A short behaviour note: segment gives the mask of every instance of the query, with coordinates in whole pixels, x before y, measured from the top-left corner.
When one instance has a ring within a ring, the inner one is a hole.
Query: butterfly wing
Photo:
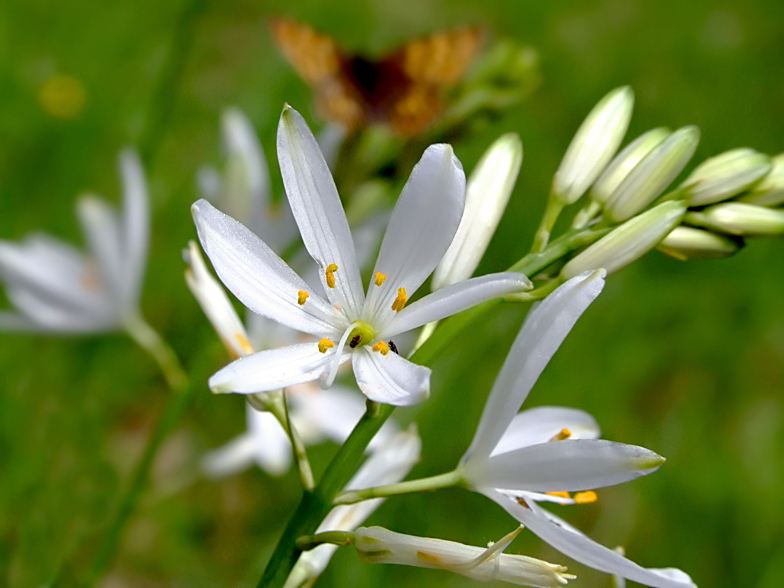
[[[270,20],[270,29],[275,43],[284,57],[292,66],[298,74],[315,91],[317,107],[324,118],[339,122],[351,129],[362,123],[365,117],[361,97],[345,74],[345,64],[347,60],[332,38],[317,31],[308,25],[282,17]]]

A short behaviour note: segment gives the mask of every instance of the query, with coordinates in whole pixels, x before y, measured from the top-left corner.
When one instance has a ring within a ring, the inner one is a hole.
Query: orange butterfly
[[[275,43],[303,80],[314,89],[318,109],[324,118],[341,123],[350,130],[376,123],[388,124],[397,134],[408,136],[420,132],[433,122],[442,111],[442,91],[461,78],[479,49],[481,33],[477,27],[465,27],[435,34],[411,41],[384,58],[374,61],[358,56],[345,55],[332,38],[317,31],[308,25],[281,17],[271,20],[270,27]]]

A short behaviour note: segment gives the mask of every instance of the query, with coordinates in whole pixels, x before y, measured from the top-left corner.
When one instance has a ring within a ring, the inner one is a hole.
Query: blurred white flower
[[[139,300],[145,271],[149,237],[148,193],[140,161],[134,151],[126,150],[119,155],[119,167],[123,185],[123,206],[119,214],[103,200],[91,195],[80,198],[77,210],[87,242],[87,252],[83,253],[70,245],[41,234],[33,234],[21,243],[0,241],[0,275],[15,311],[0,312],[0,330],[40,331],[62,333],[81,333],[110,331],[139,323]]]
[[[593,419],[581,411],[547,407],[517,413],[544,368],[581,315],[603,289],[604,270],[573,277],[532,310],[514,344],[490,394],[474,438],[460,465],[464,481],[470,488],[491,498],[542,539],[566,555],[590,567],[657,588],[693,588],[693,584],[686,574],[677,570],[644,569],[616,552],[599,545],[560,519],[538,506],[539,501],[570,503],[590,502],[596,498],[592,489],[621,483],[655,471],[664,461],[662,457],[644,448],[596,439],[600,431]],[[579,493],[572,498],[569,492]]]
[[[351,234],[337,191],[321,152],[302,117],[288,106],[282,114],[278,135],[279,158],[288,198],[306,248],[320,268],[320,278],[328,299],[313,291],[290,267],[248,229],[201,199],[191,207],[201,243],[222,281],[250,310],[320,340],[264,351],[237,360],[210,378],[210,388],[217,392],[255,393],[320,379],[326,387],[332,384],[339,365],[351,359],[359,387],[371,400],[398,405],[414,404],[428,396],[430,369],[412,363],[389,350],[388,338],[456,313],[486,300],[523,290],[530,284],[522,274],[508,273],[486,276],[450,286],[405,308],[408,299],[430,275],[454,237],[463,211],[465,183],[461,165],[448,145],[434,145],[427,149],[403,190],[384,237],[367,298],[364,291]]]
[[[344,490],[357,490],[379,485],[396,483],[405,478],[420,458],[421,441],[414,427],[395,435],[379,444],[372,454],[346,486]],[[318,527],[316,533],[331,531],[353,531],[380,506],[384,499],[380,498],[365,501],[350,505],[341,505],[333,508]],[[299,588],[318,576],[326,567],[338,546],[330,544],[323,544],[302,554],[292,570],[284,588]]]

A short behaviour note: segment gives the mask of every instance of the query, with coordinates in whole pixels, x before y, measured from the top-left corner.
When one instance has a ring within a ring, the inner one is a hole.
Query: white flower
[[[358,490],[378,485],[396,483],[405,478],[413,467],[420,460],[421,441],[414,427],[395,435],[379,445],[346,486],[345,490]],[[383,497],[349,505],[340,505],[332,509],[318,527],[316,533],[331,531],[352,531],[368,518],[383,502]],[[337,545],[323,544],[302,554],[292,570],[284,588],[297,588],[316,577],[322,572],[337,549]]]
[[[603,270],[575,277],[560,287],[531,312],[515,342],[490,394],[473,442],[461,462],[463,477],[470,488],[491,498],[532,531],[559,551],[588,566],[656,588],[687,588],[695,586],[685,573],[675,570],[644,569],[619,554],[596,543],[563,521],[538,506],[537,502],[542,500],[569,503],[594,500],[592,489],[621,483],[655,471],[665,460],[647,449],[598,439],[598,427],[590,416],[580,411],[547,407],[517,413],[542,371],[582,313],[599,294],[603,286]],[[579,492],[573,499],[568,492]]]
[[[486,549],[445,540],[412,536],[393,532],[381,527],[359,528],[355,534],[355,546],[361,560],[371,563],[407,565],[417,567],[450,571],[483,582],[494,580],[538,588],[558,588],[575,577],[564,573],[567,568],[526,556],[506,554],[502,552],[521,530],[522,526]]]
[[[327,440],[342,444],[365,413],[365,403],[362,396],[354,389],[337,385],[327,390],[322,390],[312,382],[286,388],[286,399],[292,426],[299,433],[304,446],[315,445]],[[260,411],[247,405],[247,431],[222,447],[207,453],[202,460],[202,468],[208,476],[217,478],[240,472],[254,463],[272,475],[278,476],[288,472],[292,457],[290,440],[274,414]],[[388,443],[399,429],[393,420],[388,420],[369,444],[368,450],[372,451]]]
[[[123,207],[120,215],[105,202],[93,196],[85,196],[78,203],[78,212],[87,242],[88,253],[84,254],[70,245],[41,234],[30,235],[23,243],[0,242],[0,276],[6,285],[6,293],[17,312],[0,312],[0,329],[68,333],[100,332],[117,329],[138,319],[140,294],[145,269],[149,237],[148,194],[141,165],[135,152],[127,150],[120,153],[119,164],[123,185]]]
[[[520,291],[529,285],[522,274],[506,273],[477,278],[442,289],[404,308],[407,300],[429,276],[451,242],[462,214],[465,184],[462,167],[447,144],[428,147],[403,190],[384,237],[366,298],[348,225],[330,172],[310,131],[301,116],[288,106],[282,115],[278,133],[278,151],[286,192],[306,248],[320,268],[320,275],[328,300],[315,293],[290,267],[248,229],[201,199],[191,207],[201,243],[223,283],[251,310],[320,340],[264,351],[235,361],[209,379],[214,392],[256,393],[321,378],[327,387],[331,385],[340,364],[351,359],[359,386],[371,400],[405,406],[422,400],[428,395],[430,369],[413,364],[391,351],[387,341],[396,335],[463,310],[488,299]]]

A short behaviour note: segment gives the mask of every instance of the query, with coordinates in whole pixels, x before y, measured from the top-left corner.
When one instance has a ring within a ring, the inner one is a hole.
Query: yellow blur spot
[[[387,344],[383,341],[379,341],[377,344],[372,347],[372,350],[375,351],[379,352],[383,355],[386,356],[389,352],[389,348]]]
[[[558,441],[565,440],[571,437],[571,432],[568,428],[564,428],[550,439],[550,442],[554,441]]]
[[[575,493],[574,499],[577,504],[586,504],[596,502],[598,498],[597,495],[594,491],[587,491],[583,492]]]
[[[86,104],[86,91],[82,83],[77,79],[67,75],[56,74],[51,77],[43,84],[38,95],[39,102],[46,113],[56,118],[72,118],[80,114]]]
[[[300,290],[298,293],[298,299],[297,301],[300,306],[304,305],[306,301],[309,296],[308,292]]]
[[[251,344],[245,335],[241,333],[236,333],[235,337],[240,346],[246,354],[251,354],[255,352]]]
[[[550,496],[568,499],[572,498],[571,497],[569,493],[570,492],[563,491],[559,491],[557,492],[546,492],[546,494]]]
[[[334,343],[325,337],[324,339],[320,340],[318,344],[318,350],[322,353],[326,353],[327,349],[333,348],[334,347]]]
[[[439,564],[443,561],[440,557],[421,551],[417,551],[416,556],[419,560],[434,564]]]
[[[380,286],[383,284],[387,277],[386,275],[376,271],[375,276],[375,282],[376,286]]]
[[[395,312],[400,312],[403,308],[408,300],[405,288],[398,288],[398,294],[396,298],[391,307],[391,309],[397,311]]]
[[[338,265],[333,263],[328,266],[325,273],[326,277],[327,286],[330,288],[335,288],[335,278],[334,274],[338,269]]]

